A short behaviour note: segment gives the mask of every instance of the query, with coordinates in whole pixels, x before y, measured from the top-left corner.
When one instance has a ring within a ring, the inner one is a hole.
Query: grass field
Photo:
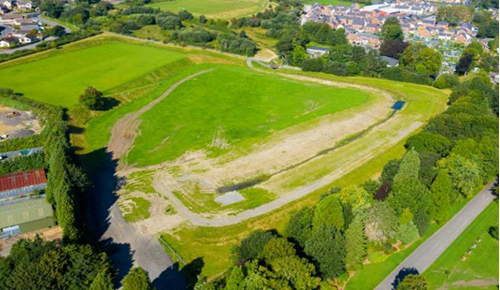
[[[232,150],[244,150],[256,141],[272,132],[281,130],[296,124],[304,122],[326,114],[330,114],[362,104],[368,100],[368,94],[356,89],[344,89],[315,84],[306,84],[285,79],[275,75],[259,74],[245,67],[225,66],[216,68],[211,72],[202,75],[181,85],[164,100],[141,117],[140,134],[136,139],[133,147],[127,157],[127,163],[139,166],[151,165],[176,158],[188,151],[206,149],[216,154],[225,152],[223,145],[213,146],[213,138],[221,138],[219,141],[231,146]]]
[[[169,10],[177,13],[180,10],[186,10],[196,15],[204,15],[211,18],[228,18],[239,17],[253,14],[265,9],[270,2],[267,0],[204,0],[203,1],[197,0],[185,0],[163,1],[159,0],[147,5],[152,7],[159,8],[163,10]]]
[[[135,222],[146,219],[150,217],[149,209],[151,206],[151,202],[141,197],[131,197],[126,199],[123,203],[125,203],[129,206],[127,206],[123,216],[126,221],[131,222]]]
[[[64,47],[60,52],[53,56],[29,62],[14,66],[10,66],[8,62],[0,65],[0,79],[8,80],[8,87],[13,89],[17,92],[23,93],[26,97],[48,103],[65,107],[71,107],[77,105],[79,96],[87,86],[92,86],[104,92],[115,87],[133,80],[154,70],[184,57],[182,53],[142,45],[126,43],[108,43],[74,51],[65,52]]]
[[[491,237],[488,233],[489,227],[494,225],[498,226],[499,206],[498,202],[493,202],[483,211],[453,243],[434,263],[424,274],[428,280],[430,289],[498,289],[499,269],[499,242]],[[463,255],[467,256],[467,261],[460,261]],[[472,250],[471,255],[465,255],[468,249]],[[478,246],[474,249],[470,248],[474,242]],[[476,241],[477,237],[481,237],[482,241],[478,243]]]

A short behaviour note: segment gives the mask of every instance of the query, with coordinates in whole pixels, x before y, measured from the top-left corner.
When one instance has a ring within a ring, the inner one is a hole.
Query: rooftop
[[[34,170],[16,173],[9,174],[0,176],[0,192],[2,192],[20,188],[37,185],[39,184],[43,184],[47,182],[45,173],[43,169]]]

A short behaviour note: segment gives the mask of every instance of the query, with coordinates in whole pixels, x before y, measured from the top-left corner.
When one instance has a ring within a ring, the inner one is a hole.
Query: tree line
[[[28,137],[9,140],[2,142],[0,148],[5,149],[21,150],[39,146],[44,146],[43,155],[33,155],[24,161],[17,158],[6,164],[3,168],[10,168],[13,170],[18,170],[35,166],[41,165],[40,156],[44,156],[43,165],[47,170],[47,181],[46,196],[47,200],[55,209],[55,217],[58,223],[63,228],[64,239],[70,241],[77,241],[80,237],[81,231],[78,225],[79,214],[78,203],[78,195],[83,193],[89,184],[88,179],[82,171],[71,159],[69,152],[69,143],[67,135],[67,125],[62,108],[37,102],[15,93],[11,89],[0,88],[0,98],[7,98],[26,105],[32,108],[37,115],[44,129],[39,135],[35,135]],[[19,165],[14,165],[11,163],[20,161]]]

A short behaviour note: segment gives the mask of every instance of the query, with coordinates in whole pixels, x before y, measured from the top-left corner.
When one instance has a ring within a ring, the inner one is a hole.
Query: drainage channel
[[[356,140],[364,136],[374,128],[383,124],[389,120],[395,115],[397,111],[401,110],[406,103],[403,101],[396,101],[394,105],[391,107],[393,110],[387,117],[381,120],[362,131],[352,136],[340,141],[335,146],[322,150],[316,154],[308,158],[273,173],[267,175],[261,176],[245,181],[236,184],[219,187],[217,190],[220,193],[225,193],[237,190],[241,190],[255,186],[268,180],[274,176],[289,171],[307,163],[319,157],[332,152],[347,145]]]

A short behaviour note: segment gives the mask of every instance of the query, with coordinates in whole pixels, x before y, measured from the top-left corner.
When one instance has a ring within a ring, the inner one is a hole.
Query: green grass
[[[57,19],[51,18],[45,15],[40,15],[40,18],[42,18],[56,23],[62,26],[64,26],[68,27],[71,31],[71,32],[75,32],[80,30],[81,29],[77,26],[71,23],[64,21],[60,19]]]
[[[155,172],[150,170],[148,171],[143,171],[135,172],[127,176],[126,185],[125,183],[124,190],[127,192],[139,191],[145,193],[156,193],[156,192],[152,185],[152,174]]]
[[[164,49],[143,45],[124,43],[108,43],[65,53],[64,49],[58,54],[38,60],[4,68],[0,67],[0,79],[8,80],[7,86],[35,100],[65,107],[72,107],[77,104],[79,95],[89,86],[93,86],[100,90],[105,91],[138,78],[152,71],[184,57],[184,54]]]
[[[182,84],[165,99],[141,116],[140,134],[134,142],[134,146],[127,156],[127,163],[139,166],[144,166],[156,164],[179,157],[187,151],[205,149],[212,152],[212,156],[227,152],[227,149],[212,146],[214,136],[218,136],[230,145],[231,150],[249,149],[251,145],[269,134],[312,119],[360,105],[368,101],[369,95],[361,90],[349,88],[339,88],[316,84],[302,83],[285,79],[276,75],[256,73],[248,68],[221,66],[210,72],[199,76]]]
[[[431,266],[424,274],[429,282],[430,289],[498,289],[499,258],[499,243],[488,234],[488,228],[494,225],[498,226],[499,207],[498,202],[493,202],[482,212]],[[461,257],[466,254],[467,249],[472,249],[472,254],[467,256],[467,261],[461,261]],[[481,237],[482,241],[478,243],[476,241],[476,237]],[[474,242],[478,246],[474,249],[470,248]]]
[[[139,197],[132,197],[125,199],[127,200],[129,205],[130,205],[131,211],[127,213],[124,214],[124,219],[129,222],[135,222],[146,219],[150,217],[150,213],[149,210],[151,206],[151,202],[143,198]]]
[[[159,0],[147,5],[152,7],[159,8],[163,10],[169,10],[177,13],[180,10],[186,10],[196,15],[200,15],[202,14],[208,17],[215,18],[225,18],[227,19],[235,17],[239,17],[253,14],[263,10],[266,8],[269,2],[268,0],[206,0],[185,0],[163,1]]]
[[[146,39],[152,39],[162,41],[166,39],[167,39],[171,32],[163,30],[157,25],[146,25],[141,28],[141,29],[133,31],[133,36],[138,37]]]

